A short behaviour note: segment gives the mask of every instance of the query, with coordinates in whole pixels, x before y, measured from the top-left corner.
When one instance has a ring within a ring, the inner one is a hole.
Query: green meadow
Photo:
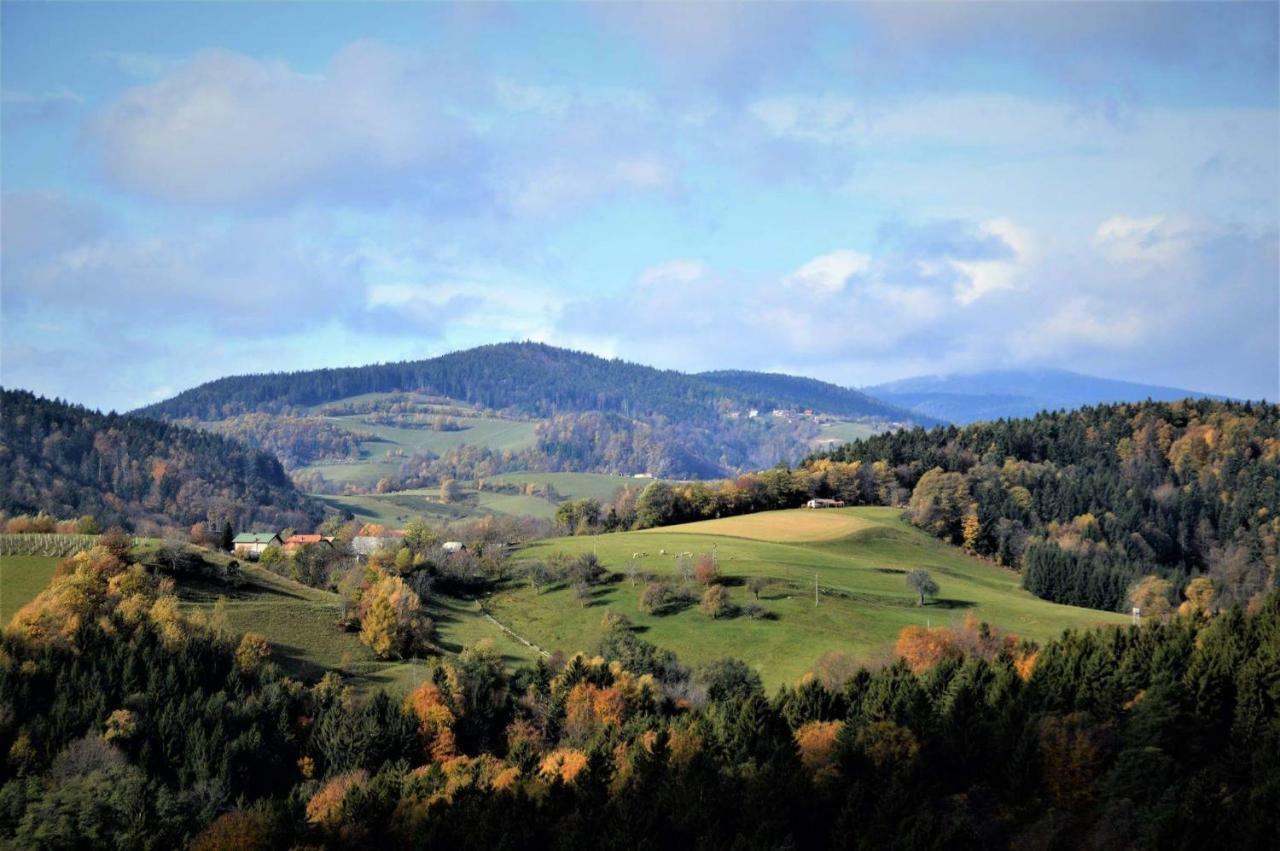
[[[538,593],[525,585],[492,596],[488,608],[512,630],[544,648],[570,652],[591,647],[603,634],[602,615],[612,609],[628,616],[645,639],[677,653],[684,662],[695,665],[730,655],[751,663],[770,687],[798,680],[824,654],[838,651],[869,662],[888,654],[902,627],[959,624],[968,613],[1019,636],[1043,641],[1067,629],[1126,621],[1120,614],[1052,604],[1021,590],[1017,574],[967,555],[906,524],[894,508],[857,508],[815,511],[797,510],[772,512],[645,531],[541,541],[523,550],[521,558],[544,558],[556,552],[577,553],[594,551],[608,570],[623,575],[634,556],[638,569],[669,578],[677,574],[676,553],[714,553],[735,604],[754,602],[744,580],[759,575],[774,581],[761,595],[760,605],[775,619],[752,619],[745,616],[713,620],[693,605],[677,613],[655,616],[641,613],[637,601],[642,585],[620,576],[600,587],[586,606],[564,587]],[[904,580],[908,570],[926,568],[941,587],[938,599],[920,608]]]
[[[384,688],[399,695],[416,686],[427,673],[428,661],[379,661],[354,633],[339,629],[340,597],[336,594],[304,586],[251,563],[241,566],[246,580],[239,589],[217,583],[187,580],[179,585],[179,595],[187,609],[210,611],[220,596],[226,598],[228,619],[237,632],[255,631],[267,637],[273,646],[273,659],[292,675],[314,680],[331,669],[346,676],[361,690]],[[438,629],[438,644],[447,655],[459,652],[465,646],[484,640],[492,641],[511,667],[534,660],[536,652],[511,638],[485,617],[477,602],[435,595],[427,605]]]
[[[570,499],[594,498],[604,502],[611,501],[620,487],[644,487],[654,480],[598,473],[554,472],[530,472],[506,473],[488,477],[485,483],[524,485],[529,483],[552,486],[562,497]]]
[[[7,555],[0,557],[0,624],[6,624],[20,608],[37,595],[49,582],[60,558],[47,556]]]
[[[464,428],[456,431],[435,431],[430,429],[404,428],[368,422],[367,415],[326,416],[331,423],[350,431],[375,438],[360,443],[361,457],[359,461],[319,464],[300,468],[302,472],[318,472],[330,481],[373,486],[380,478],[398,472],[405,456],[428,452],[439,454],[463,444],[493,449],[517,451],[535,445],[535,422],[487,417],[454,417]]]

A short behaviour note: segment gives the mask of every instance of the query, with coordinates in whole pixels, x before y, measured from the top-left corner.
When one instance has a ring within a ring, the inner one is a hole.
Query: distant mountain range
[[[919,417],[929,417],[961,424],[977,421],[1030,416],[1045,410],[1073,409],[1086,405],[1115,402],[1170,401],[1188,398],[1223,399],[1227,397],[1190,390],[1102,378],[1056,369],[998,370],[936,376],[920,376],[862,388],[863,392],[895,406],[907,409]]]

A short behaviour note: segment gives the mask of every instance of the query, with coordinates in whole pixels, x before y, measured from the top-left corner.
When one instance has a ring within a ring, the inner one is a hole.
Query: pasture
[[[183,580],[178,587],[179,597],[187,610],[211,610],[219,596],[226,598],[228,617],[233,630],[261,632],[272,643],[273,659],[291,674],[311,681],[331,670],[342,674],[361,690],[383,688],[400,695],[418,684],[427,673],[427,661],[379,661],[360,640],[357,633],[342,631],[337,624],[340,611],[339,595],[305,586],[250,563],[242,568],[246,582],[239,588],[201,580]],[[510,666],[528,662],[537,656],[532,650],[509,637],[484,616],[477,602],[434,596],[427,606],[437,626],[439,647],[446,653],[457,653],[465,646],[485,639],[493,641]]]
[[[499,474],[486,479],[486,483],[524,485],[530,483],[541,485],[551,485],[559,495],[568,499],[594,498],[604,502],[611,501],[619,488],[626,486],[642,488],[654,480],[599,473],[545,472],[530,471]]]
[[[811,442],[813,446],[821,448],[850,442],[880,433],[883,429],[861,422],[850,422],[842,421],[823,424],[819,433]]]
[[[610,608],[628,616],[644,639],[676,652],[687,664],[701,664],[729,655],[745,660],[757,670],[770,688],[799,679],[827,652],[840,652],[868,662],[887,655],[903,626],[959,624],[968,612],[1002,629],[1036,640],[1049,639],[1067,628],[1126,622],[1120,614],[1058,605],[1037,598],[1020,588],[1018,574],[968,556],[903,522],[894,508],[856,508],[772,512],[637,532],[541,541],[521,551],[521,559],[544,558],[556,552],[577,553],[594,551],[616,580],[598,587],[585,607],[564,586],[538,594],[531,587],[513,587],[490,598],[489,609],[514,631],[548,649],[587,650],[603,635],[602,616]],[[760,604],[774,619],[753,620],[745,616],[713,620],[693,605],[670,615],[646,615],[637,604],[643,582],[633,583],[623,575],[634,555],[638,570],[673,579],[677,574],[676,553],[715,553],[733,601],[739,605],[755,602],[744,581],[757,575],[774,581],[761,595]],[[917,566],[928,570],[941,588],[938,600],[919,608],[904,577]],[[849,524],[847,534],[834,534],[841,522]],[[815,578],[820,591],[814,602]]]
[[[373,522],[401,529],[413,517],[424,517],[430,520],[444,522],[490,515],[531,516],[546,519],[554,517],[556,505],[540,497],[483,491],[461,488],[462,501],[447,504],[439,502],[437,489],[415,489],[384,494],[354,495],[315,495],[315,498],[336,509],[350,511],[355,518],[363,522]]]
[[[55,556],[25,555],[2,555],[0,559],[0,625],[7,624],[16,612],[47,586],[53,575],[56,565],[62,559]]]
[[[456,431],[435,431],[428,428],[405,428],[369,422],[367,415],[326,416],[329,422],[349,431],[374,438],[360,443],[360,461],[325,463],[300,468],[300,472],[318,472],[330,481],[373,486],[381,478],[398,472],[406,456],[428,452],[439,454],[463,444],[491,449],[519,451],[535,444],[535,422],[487,417],[461,417],[455,418],[464,428]]]

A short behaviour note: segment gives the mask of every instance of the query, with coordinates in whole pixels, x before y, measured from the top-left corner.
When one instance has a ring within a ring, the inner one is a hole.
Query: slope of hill
[[[715,477],[800,458],[819,432],[816,421],[727,416],[748,409],[797,408],[886,427],[890,422],[931,422],[850,390],[807,379],[752,373],[717,373],[710,376],[689,375],[532,343],[486,345],[428,360],[316,371],[228,377],[207,383],[136,413],[172,421],[187,421],[256,439],[259,446],[287,445],[293,458],[332,460],[350,447],[335,436],[333,426],[359,431],[361,446],[349,462],[400,457],[367,445],[369,435],[390,444],[414,443],[377,433],[377,428],[421,428],[426,414],[443,400],[466,408],[474,418],[488,413],[537,425],[531,446],[520,459],[486,460],[488,474],[524,469],[632,474],[640,471],[668,477]],[[317,446],[298,445],[306,430],[279,420],[307,418]],[[433,476],[408,476],[416,486],[433,481]],[[246,415],[275,417],[268,422],[246,421]],[[478,445],[463,433],[458,442]]]
[[[1048,603],[1021,589],[1018,574],[965,555],[961,549],[942,544],[904,522],[898,509],[869,507],[820,511],[788,510],[633,532],[540,541],[521,553],[526,560],[545,559],[556,553],[595,553],[606,569],[623,575],[623,581],[601,584],[585,606],[564,586],[538,593],[526,587],[496,592],[485,604],[498,620],[545,649],[570,651],[593,644],[607,631],[601,615],[607,609],[626,615],[649,642],[676,652],[688,664],[702,664],[731,655],[752,665],[770,689],[796,682],[824,653],[846,653],[863,662],[888,653],[903,627],[958,624],[969,614],[1023,637],[1044,641],[1066,629],[1125,622],[1121,615]],[[756,602],[745,584],[751,577],[766,576],[773,583],[761,592],[759,604],[768,617],[710,618],[692,601],[664,614],[646,614],[638,604],[646,583],[627,577],[633,563],[638,573],[679,582],[678,553],[708,554],[714,551],[733,602],[741,606]],[[926,568],[941,587],[938,600],[918,607],[904,577],[915,568]],[[815,580],[821,592],[815,607]]]
[[[230,522],[238,529],[260,524],[310,528],[322,515],[321,507],[295,489],[276,457],[220,436],[143,417],[101,413],[17,390],[3,390],[0,396],[0,510],[13,514],[44,512],[59,518],[93,514],[105,525],[188,527],[197,521]]]
[[[1095,377],[1064,370],[1039,369],[1035,370],[1002,370],[910,378],[862,388],[866,394],[907,409],[917,415],[963,424],[981,420],[1032,416],[1041,411],[1078,408],[1082,405],[1146,400],[1171,401],[1187,398],[1225,398],[1197,391]]]

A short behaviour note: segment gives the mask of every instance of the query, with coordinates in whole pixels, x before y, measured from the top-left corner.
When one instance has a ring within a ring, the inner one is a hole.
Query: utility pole
[[[819,591],[818,574],[815,573],[814,586],[814,603],[815,609],[818,605]]]

